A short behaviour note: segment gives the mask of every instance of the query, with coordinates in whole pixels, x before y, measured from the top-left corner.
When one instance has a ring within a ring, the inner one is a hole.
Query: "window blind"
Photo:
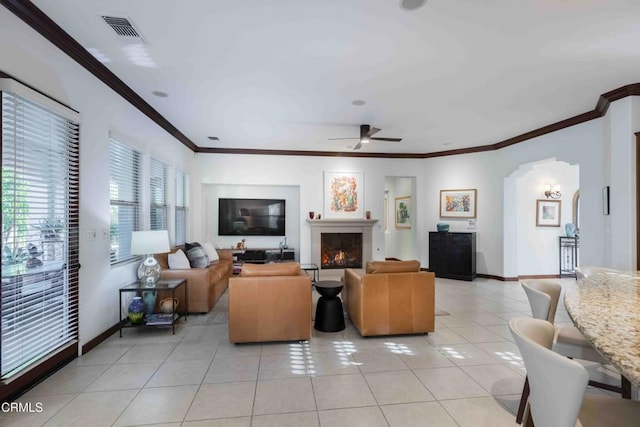
[[[132,232],[140,230],[140,175],[141,153],[111,138],[110,143],[110,231],[111,253],[111,264],[126,261],[132,258],[131,251],[131,240]]]
[[[2,139],[2,284],[0,308],[1,338],[0,368],[2,380],[12,380],[31,367],[51,357],[62,349],[77,345],[78,333],[78,304],[79,134],[79,124],[27,98],[8,91],[2,91]]]
[[[159,161],[152,158],[150,162],[150,230],[167,230],[167,201],[168,185],[167,181],[168,169],[167,165]]]
[[[175,245],[183,245],[186,241],[187,213],[187,179],[186,174],[177,170],[175,172]]]

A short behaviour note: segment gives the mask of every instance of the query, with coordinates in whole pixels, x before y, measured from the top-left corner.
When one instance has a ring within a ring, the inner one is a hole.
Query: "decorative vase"
[[[153,313],[154,311],[156,300],[156,292],[154,291],[144,291],[143,294],[143,298],[144,312],[148,315]]]
[[[141,323],[145,313],[145,309],[144,304],[141,297],[137,296],[133,298],[128,307],[128,317],[132,324],[137,324]]]
[[[164,298],[159,302],[159,306],[160,310],[164,313],[171,313],[176,311],[179,304],[179,300],[176,298]]]
[[[575,225],[572,223],[567,223],[565,224],[565,228],[566,236],[569,237],[575,237]]]

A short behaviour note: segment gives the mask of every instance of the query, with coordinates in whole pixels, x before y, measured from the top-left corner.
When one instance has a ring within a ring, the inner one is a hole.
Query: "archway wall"
[[[579,165],[578,179],[581,199],[580,226],[580,263],[585,264],[603,265],[605,251],[604,242],[605,234],[604,230],[605,218],[602,212],[602,188],[606,185],[605,168],[604,119],[597,119],[500,150],[500,155],[504,166],[511,169],[505,174],[504,189],[504,277],[512,278],[527,274],[558,274],[557,236],[565,231],[554,227],[555,239],[553,252],[554,260],[549,259],[542,270],[533,271],[532,263],[522,263],[518,254],[522,246],[518,230],[519,224],[524,221],[523,227],[528,227],[532,223],[535,230],[535,198],[544,198],[540,188],[531,189],[536,195],[530,194],[522,197],[534,197],[533,202],[525,200],[519,201],[517,181],[514,177],[522,177],[534,165],[553,159],[568,165]],[[576,188],[562,188],[563,202],[562,225],[571,221],[571,197]],[[507,209],[514,201],[531,211],[534,217],[529,219],[519,217],[520,213],[518,209]],[[520,170],[522,164],[528,166]]]
[[[565,224],[572,221],[572,203],[573,195],[579,187],[579,166],[550,159],[523,165],[504,181],[513,181],[507,186],[512,192],[509,204],[510,209],[516,210],[515,231],[515,246],[512,242],[512,247],[517,254],[517,275],[553,275],[559,273],[559,236],[565,235]],[[559,226],[537,226],[537,200],[550,201],[544,195],[545,185],[552,185],[561,187],[560,210]]]

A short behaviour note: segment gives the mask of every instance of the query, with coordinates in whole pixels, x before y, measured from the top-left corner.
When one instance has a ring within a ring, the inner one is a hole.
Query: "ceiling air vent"
[[[137,40],[141,42],[144,42],[141,35],[135,28],[131,22],[127,18],[108,16],[102,16],[103,20],[121,37],[124,37],[131,40]]]

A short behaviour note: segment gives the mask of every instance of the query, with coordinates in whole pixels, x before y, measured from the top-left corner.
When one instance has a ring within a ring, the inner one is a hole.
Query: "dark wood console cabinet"
[[[434,272],[437,277],[472,281],[476,276],[476,232],[429,232],[429,271]]]

